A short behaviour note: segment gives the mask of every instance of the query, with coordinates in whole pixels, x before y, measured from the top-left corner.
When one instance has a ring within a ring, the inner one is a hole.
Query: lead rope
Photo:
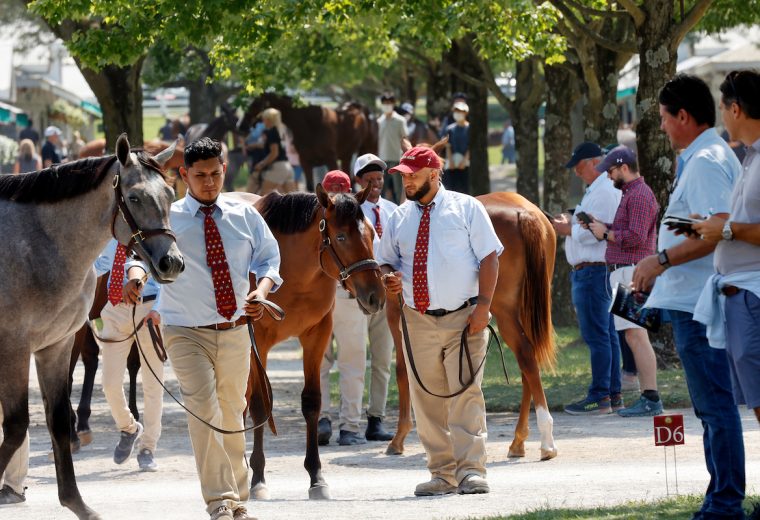
[[[135,310],[133,306],[132,320],[135,331],[134,335],[138,350],[145,364],[167,394],[182,408],[189,414],[214,431],[223,434],[237,434],[260,428],[269,422],[272,415],[273,405],[273,396],[270,382],[262,363],[256,343],[251,318],[247,317],[247,325],[255,360],[255,366],[258,373],[259,386],[265,400],[266,418],[260,423],[247,428],[236,430],[225,430],[211,424],[186,407],[164,384],[147,361],[138,337],[136,333],[137,327],[135,320]],[[276,321],[281,321],[285,316],[284,311],[277,305],[267,300],[254,299],[249,302],[262,304],[270,316]],[[148,320],[148,327],[157,353],[163,352],[163,358],[159,353],[159,359],[165,360],[166,356],[162,341],[159,334],[156,330],[152,320]]]
[[[417,370],[412,352],[407,323],[404,311],[404,305],[400,292],[397,296],[399,301],[403,338],[405,346],[405,350],[409,365],[419,386],[428,394],[437,397],[447,399],[460,395],[474,383],[477,375],[483,368],[489,351],[494,338],[501,358],[502,369],[508,385],[510,384],[503,351],[496,332],[490,324],[487,327],[490,333],[485,355],[478,366],[474,371],[467,337],[468,325],[465,326],[461,334],[459,356],[459,380],[462,387],[457,391],[447,395],[443,395],[432,392],[425,386]],[[470,375],[470,381],[464,382],[464,359],[466,359]]]

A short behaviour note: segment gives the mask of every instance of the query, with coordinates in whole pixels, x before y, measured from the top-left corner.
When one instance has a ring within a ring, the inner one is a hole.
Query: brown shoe
[[[416,486],[415,493],[414,491],[415,496],[437,496],[455,493],[458,489],[456,487],[440,477],[433,477],[430,481],[422,483]]]
[[[233,516],[233,520],[257,520],[256,518],[248,515],[247,509],[243,506],[239,506],[234,509]]]
[[[484,494],[490,492],[490,488],[485,478],[475,474],[469,474],[462,479],[456,491],[460,494]]]
[[[234,519],[232,510],[226,506],[222,505],[217,508],[212,512],[210,516],[210,520],[232,520]]]

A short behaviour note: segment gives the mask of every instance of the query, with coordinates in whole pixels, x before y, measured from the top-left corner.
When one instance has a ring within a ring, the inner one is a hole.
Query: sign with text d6
[[[677,414],[669,415],[654,416],[654,438],[656,446],[671,446],[684,444],[684,430],[683,415]]]

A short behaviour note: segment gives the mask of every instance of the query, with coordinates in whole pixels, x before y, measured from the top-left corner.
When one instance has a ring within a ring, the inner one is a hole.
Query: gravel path
[[[278,346],[270,355],[270,376],[275,392],[275,411],[280,437],[266,436],[268,481],[272,500],[249,504],[249,511],[263,519],[371,519],[416,520],[469,517],[516,513],[539,507],[570,507],[608,505],[630,500],[651,500],[666,496],[663,448],[653,447],[652,420],[647,418],[625,420],[614,416],[584,418],[555,413],[553,426],[560,455],[552,461],[538,462],[539,446],[534,417],[527,446],[527,458],[514,460],[505,457],[516,419],[515,414],[491,414],[488,418],[488,479],[492,490],[489,495],[413,498],[414,485],[428,478],[423,450],[414,432],[408,437],[405,456],[385,456],[385,443],[372,443],[357,447],[324,446],[320,451],[325,476],[334,500],[319,502],[307,500],[308,475],[303,468],[304,428],[299,408],[302,377],[299,348],[292,342]],[[118,439],[97,377],[91,424],[96,435],[93,443],[74,456],[80,491],[87,503],[107,520],[178,519],[207,519],[196,476],[184,412],[166,396],[163,429],[157,456],[160,472],[140,473],[134,458],[119,467],[112,462],[112,451]],[[35,377],[32,373],[31,463],[26,504],[0,507],[0,519],[71,519],[75,516],[59,505],[53,464],[46,460],[50,445]],[[702,460],[701,427],[689,409],[676,411],[685,415],[686,445],[677,448],[679,492],[702,493],[709,479]],[[748,492],[760,493],[760,447],[757,421],[744,410]],[[675,492],[671,450],[668,455],[671,493]],[[178,388],[171,368],[166,371],[170,389]],[[388,423],[392,427],[396,417],[390,417]],[[81,366],[75,381],[81,381]]]

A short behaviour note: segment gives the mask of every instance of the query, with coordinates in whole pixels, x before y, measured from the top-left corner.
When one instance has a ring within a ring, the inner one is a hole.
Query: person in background
[[[73,132],[73,140],[69,148],[69,153],[68,160],[72,161],[78,159],[81,150],[86,144],[82,138],[80,132],[77,130]]]
[[[33,127],[33,121],[30,117],[27,121],[27,126],[19,134],[19,140],[30,139],[36,149],[40,139],[39,133]]]
[[[288,161],[283,142],[283,137],[285,133],[285,127],[282,123],[280,111],[274,108],[266,108],[261,115],[265,128],[263,133],[264,149],[268,153],[254,167],[254,172],[262,175],[262,184],[258,193],[263,196],[275,190],[285,193],[293,192],[296,188],[293,169]]]
[[[31,139],[23,139],[20,143],[16,161],[14,164],[13,173],[15,174],[32,172],[37,171],[42,169],[42,161],[40,157],[36,152],[35,145]]]
[[[174,140],[173,127],[172,121],[169,117],[165,118],[165,123],[159,130],[158,135],[161,140],[165,141],[170,142]]]
[[[29,434],[27,430],[26,436],[22,443],[10,459],[4,473],[0,474],[0,511],[3,505],[9,505],[21,503],[26,501],[25,490],[27,489],[24,484],[28,473],[29,465],[29,455],[30,443]],[[2,407],[0,407],[0,425],[3,421],[3,414]],[[3,441],[3,431],[0,427],[0,446]]]
[[[294,172],[294,182],[297,190],[300,184],[303,174],[303,169],[300,163],[300,157],[294,145],[293,140],[294,139],[292,131],[286,127],[283,142],[285,149],[287,158]]]
[[[55,164],[61,163],[62,159],[59,149],[63,145],[61,137],[62,133],[58,127],[54,126],[48,126],[45,130],[44,134],[46,139],[41,151],[41,153],[43,164],[43,168],[47,168]]]
[[[448,189],[462,193],[469,194],[469,159],[470,155],[469,144],[469,123],[467,119],[469,108],[467,104],[463,102],[454,103],[452,116],[455,122],[446,129],[446,135],[449,139],[446,145],[446,155],[448,167],[444,172],[443,183]]]
[[[453,117],[453,106],[457,103],[464,103],[466,104],[468,100],[467,95],[463,92],[456,92],[452,95],[451,102],[451,107],[450,111],[446,113],[441,124],[439,133],[439,137],[441,138],[445,137],[447,128],[452,124],[456,122]]]
[[[378,156],[390,167],[397,165],[402,155],[402,140],[407,137],[406,119],[394,110],[396,101],[394,93],[386,92],[380,98],[383,113],[377,118],[378,130]],[[403,200],[403,186],[398,176],[389,175],[385,179],[386,184],[383,189],[384,197],[398,204]]]
[[[504,125],[504,130],[502,136],[502,158],[501,165],[507,163],[512,165],[515,161],[516,150],[515,145],[515,132],[512,124],[511,119],[507,119]]]
[[[719,518],[744,518],[742,504],[745,494],[745,458],[741,420],[732,395],[728,358],[725,350],[710,348],[705,325],[693,319],[695,307],[708,278],[714,273],[713,260],[714,242],[685,239],[661,224],[658,239],[659,253],[644,258],[637,264],[633,278],[633,291],[651,292],[645,304],[649,307],[666,309],[671,320],[676,349],[682,364],[695,413],[702,423],[705,462],[710,478],[701,509],[692,517],[696,520]],[[665,84],[659,92],[659,109],[662,130],[667,136],[674,150],[681,150],[677,160],[675,180],[665,215],[681,216],[713,214],[725,219],[729,217],[731,193],[741,174],[741,167],[734,153],[714,128],[716,115],[714,99],[707,84],[696,76],[679,74]]]

